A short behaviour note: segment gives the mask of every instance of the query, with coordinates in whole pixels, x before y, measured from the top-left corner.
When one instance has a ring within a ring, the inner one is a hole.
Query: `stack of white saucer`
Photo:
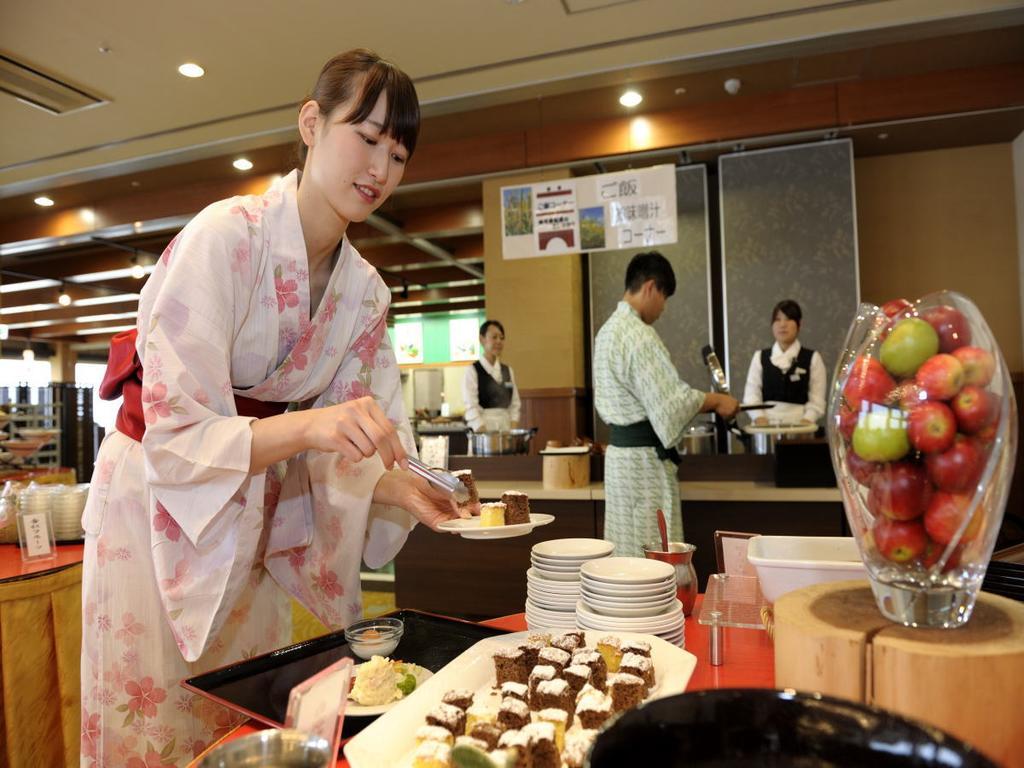
[[[527,586],[526,617],[529,630],[576,629],[576,606],[580,596],[580,568],[586,563],[595,559],[607,558],[615,548],[613,543],[598,539],[571,538],[545,541],[537,544],[531,550],[531,567],[527,572]]]
[[[610,557],[584,564],[581,568],[580,599],[576,606],[577,625],[580,629],[600,631],[620,631],[653,634],[677,646],[684,647],[684,616],[681,602],[677,599],[675,569],[668,563],[640,558]]]
[[[80,525],[89,487],[87,483],[74,485],[48,484],[38,485],[34,483],[20,492],[19,505],[22,511],[35,514],[42,513],[49,513],[54,538],[58,541],[76,541],[83,538],[84,532]]]

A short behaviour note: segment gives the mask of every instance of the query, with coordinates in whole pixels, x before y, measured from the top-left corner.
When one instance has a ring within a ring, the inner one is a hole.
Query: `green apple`
[[[908,435],[906,414],[899,409],[874,406],[871,411],[861,414],[853,433],[852,446],[857,456],[864,460],[874,462],[888,462],[900,460],[910,451],[910,443]]]
[[[887,371],[898,378],[911,377],[923,363],[937,353],[939,348],[939,337],[932,325],[916,316],[899,321],[881,344],[879,356],[881,362]]]

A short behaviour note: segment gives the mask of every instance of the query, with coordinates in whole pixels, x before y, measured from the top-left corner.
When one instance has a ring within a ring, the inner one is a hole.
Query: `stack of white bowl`
[[[81,526],[81,521],[89,486],[88,484],[67,485],[55,484],[33,484],[21,491],[19,498],[19,506],[22,511],[33,513],[49,513],[55,539],[59,541],[72,541],[82,539],[85,534]]]
[[[527,625],[530,630],[576,629],[576,606],[580,596],[580,568],[586,563],[595,559],[607,558],[614,550],[614,544],[600,539],[571,538],[545,541],[534,545],[531,551],[531,567],[527,572],[527,590],[526,613]]]
[[[659,561],[640,558],[610,557],[584,564],[581,568],[580,599],[576,607],[576,616],[579,629],[598,631],[620,631],[653,634],[677,646],[684,647],[684,616],[681,602],[677,599],[675,571],[672,565]]]

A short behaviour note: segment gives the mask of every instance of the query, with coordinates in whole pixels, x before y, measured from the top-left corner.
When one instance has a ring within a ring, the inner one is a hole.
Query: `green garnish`
[[[417,683],[415,676],[408,673],[398,682],[397,687],[403,696],[407,696],[416,689]]]

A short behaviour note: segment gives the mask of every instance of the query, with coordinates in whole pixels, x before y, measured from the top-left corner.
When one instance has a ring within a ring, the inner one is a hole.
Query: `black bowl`
[[[940,766],[944,768],[997,768],[994,764],[970,746],[930,726],[915,723],[897,715],[850,702],[819,695],[761,689],[737,690],[724,689],[687,693],[660,699],[623,714],[598,736],[589,758],[589,768],[619,768],[648,765],[663,768],[705,766],[767,766],[788,767],[825,766],[870,768]]]

